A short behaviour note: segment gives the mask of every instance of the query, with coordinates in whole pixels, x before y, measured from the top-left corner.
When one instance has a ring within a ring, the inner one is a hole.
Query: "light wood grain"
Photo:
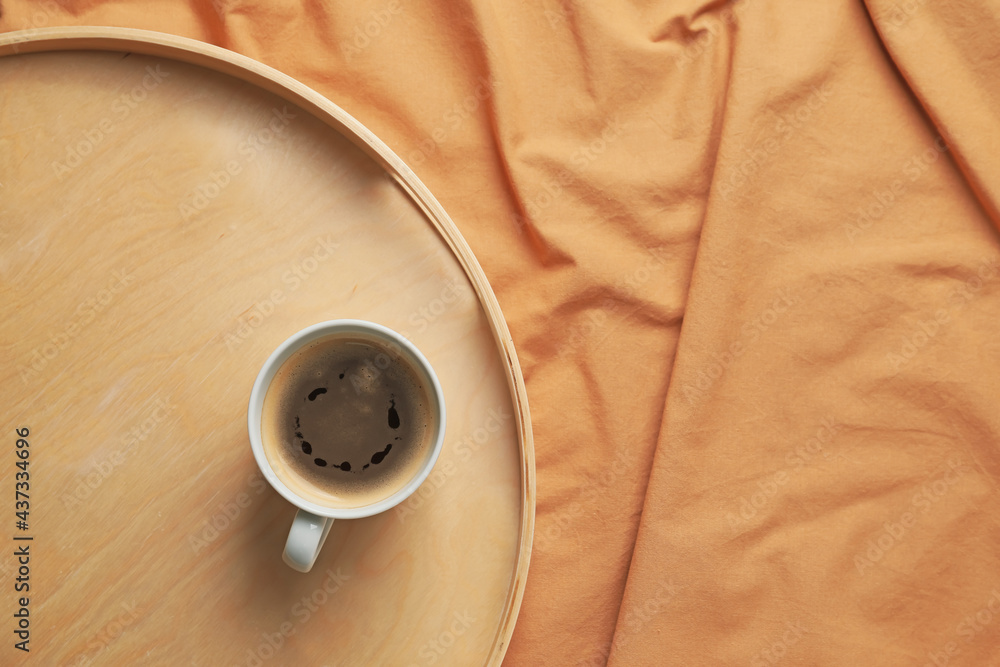
[[[0,248],[3,439],[0,478],[13,497],[15,427],[31,428],[31,568],[32,657],[46,664],[347,665],[499,664],[515,623],[528,567],[534,512],[534,464],[528,407],[510,335],[487,280],[452,222],[412,172],[363,126],[323,97],[278,72],[228,51],[172,36],[121,29],[71,28],[0,36]],[[256,372],[272,349],[291,333],[314,322],[342,317],[375,320],[405,334],[426,354],[442,381],[449,412],[445,447],[430,479],[408,503],[375,518],[337,522],[313,572],[303,576],[282,565],[280,553],[295,509],[263,482],[251,454],[245,426],[247,401]],[[12,580],[10,556],[0,561],[0,580]],[[4,582],[3,609],[15,609],[15,595]],[[15,654],[5,644],[0,661]]]

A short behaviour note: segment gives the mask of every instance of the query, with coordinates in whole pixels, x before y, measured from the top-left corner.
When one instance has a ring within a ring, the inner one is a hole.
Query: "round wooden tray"
[[[501,661],[515,623],[528,568],[534,512],[533,448],[524,385],[507,327],[486,278],[452,222],[415,175],[367,129],[317,92],[253,60],[203,43],[151,32],[105,28],[69,28],[0,35],[0,287],[4,308],[0,328],[5,360],[0,388],[6,454],[0,459],[9,533],[33,539],[8,544],[30,544],[30,656],[43,664],[358,665],[496,664]],[[447,442],[433,473],[414,497],[396,509],[369,519],[337,522],[313,572],[302,575],[283,565],[280,553],[295,510],[262,480],[251,454],[245,425],[248,397],[257,371],[272,349],[291,333],[314,322],[344,317],[374,320],[402,332],[426,354],[440,377],[448,405]],[[30,429],[28,530],[16,530],[13,510],[17,428]],[[14,557],[0,560],[4,610],[17,610]],[[24,655],[5,642],[1,657]]]

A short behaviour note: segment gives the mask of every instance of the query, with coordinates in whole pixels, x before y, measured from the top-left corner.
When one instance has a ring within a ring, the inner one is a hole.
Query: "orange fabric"
[[[378,0],[292,3],[230,0],[139,3],[0,0],[0,30],[72,24],[115,25],[171,32],[231,48],[280,69],[338,102],[403,156],[442,202],[480,259],[508,319],[526,377],[536,443],[538,498],[535,543],[527,589],[506,664],[861,665],[1000,665],[1000,246],[1000,4],[995,0],[824,0],[515,3]]]

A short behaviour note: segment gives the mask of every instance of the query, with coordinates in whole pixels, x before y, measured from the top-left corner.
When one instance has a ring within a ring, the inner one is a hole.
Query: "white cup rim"
[[[434,370],[424,355],[405,337],[383,325],[370,321],[354,319],[339,319],[320,322],[300,330],[286,339],[272,352],[259,371],[250,394],[247,423],[252,452],[264,477],[279,494],[298,508],[320,516],[338,519],[350,519],[371,516],[390,509],[407,499],[426,479],[432,470],[443,447],[446,413],[443,391]],[[265,453],[261,431],[261,414],[265,395],[274,376],[283,363],[305,344],[330,335],[353,334],[381,339],[398,345],[400,349],[418,368],[429,386],[436,429],[428,457],[418,473],[392,495],[376,502],[356,507],[332,507],[317,503],[296,493],[276,474]]]

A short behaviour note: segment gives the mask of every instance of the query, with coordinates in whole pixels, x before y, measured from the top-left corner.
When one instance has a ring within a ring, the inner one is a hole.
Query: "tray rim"
[[[325,96],[286,74],[245,55],[199,40],[151,30],[104,26],[61,26],[0,33],[0,58],[25,54],[68,51],[133,52],[148,56],[161,57],[209,69],[254,85],[299,106],[345,137],[378,163],[419,207],[461,265],[486,313],[490,329],[499,352],[506,361],[504,369],[514,409],[521,468],[521,514],[517,556],[502,615],[486,664],[499,665],[505,655],[518,617],[526,583],[532,547],[535,512],[535,467],[533,435],[524,379],[506,320],[486,275],[453,221],[430,191],[409,167],[367,127]]]

